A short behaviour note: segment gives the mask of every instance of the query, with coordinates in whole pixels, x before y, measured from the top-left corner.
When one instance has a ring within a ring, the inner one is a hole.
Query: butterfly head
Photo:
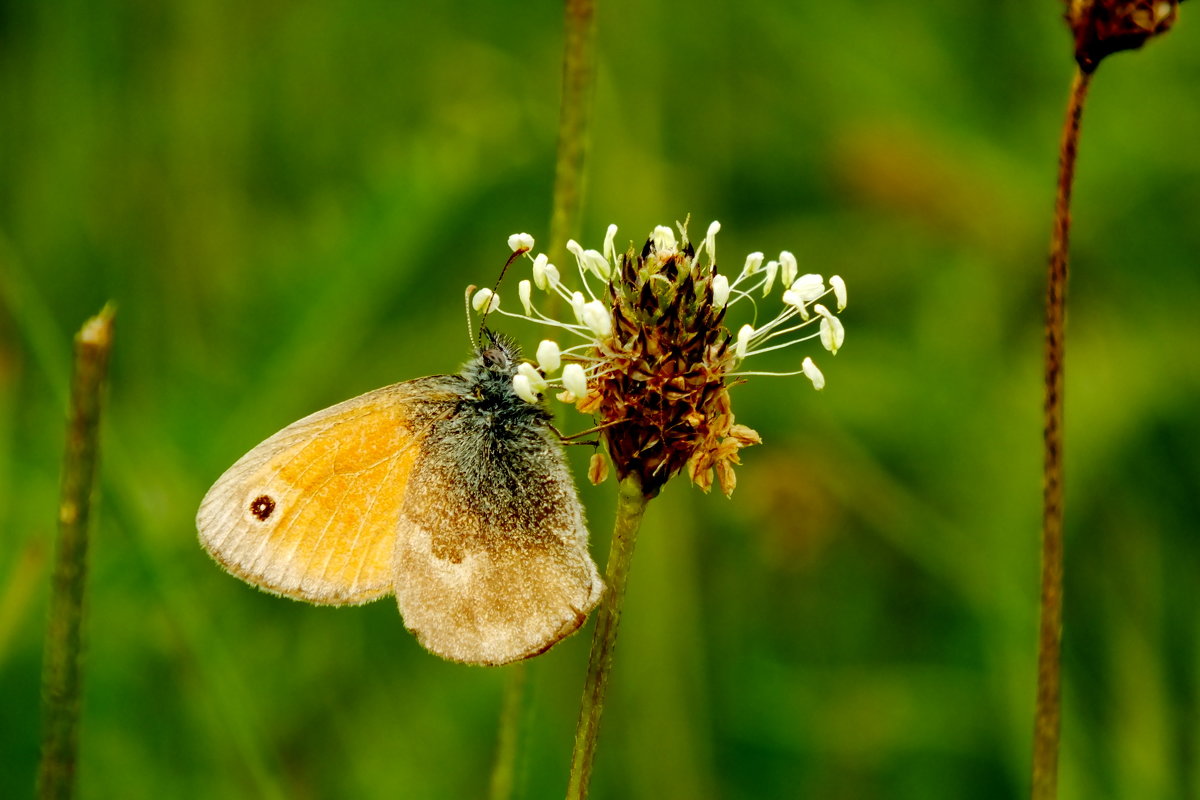
[[[470,387],[472,400],[481,407],[498,410],[508,415],[527,417],[545,416],[546,412],[538,405],[530,404],[516,395],[513,386],[513,378],[517,371],[521,353],[519,346],[511,338],[484,329],[481,344],[474,358],[466,364],[462,373]]]

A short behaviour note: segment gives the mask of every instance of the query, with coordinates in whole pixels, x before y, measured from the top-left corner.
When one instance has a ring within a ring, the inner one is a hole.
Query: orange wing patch
[[[431,394],[427,378],[380,389],[312,415],[286,428],[250,451],[223,475],[204,498],[197,520],[201,541],[211,554],[232,573],[268,591],[315,603],[350,604],[367,602],[392,593],[396,530],[408,475],[430,420],[449,412],[455,396],[443,392]]]
[[[287,563],[281,583],[305,588],[306,578],[315,591],[318,585],[345,586],[349,593],[390,589],[392,578],[392,557],[400,506],[411,465],[418,450],[404,421],[389,414],[377,413],[338,423],[336,428],[308,442],[297,454],[282,453],[270,461],[274,482],[286,487],[284,496],[294,498],[290,507],[277,510],[278,519],[263,542],[255,564]]]

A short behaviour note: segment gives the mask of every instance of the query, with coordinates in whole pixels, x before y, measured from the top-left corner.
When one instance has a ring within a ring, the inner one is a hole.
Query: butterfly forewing
[[[203,500],[196,520],[201,541],[210,554],[232,573],[268,591],[316,603],[350,604],[367,602],[392,592],[396,531],[409,473],[419,451],[419,444],[435,420],[452,412],[457,398],[449,384],[458,378],[434,376],[378,389],[316,413],[281,430],[242,457],[213,486]]]

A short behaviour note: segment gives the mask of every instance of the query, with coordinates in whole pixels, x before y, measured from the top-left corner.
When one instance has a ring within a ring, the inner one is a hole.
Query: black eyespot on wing
[[[269,496],[264,494],[259,496],[252,501],[250,505],[251,514],[260,521],[265,522],[271,515],[275,509],[276,505],[275,501]]]

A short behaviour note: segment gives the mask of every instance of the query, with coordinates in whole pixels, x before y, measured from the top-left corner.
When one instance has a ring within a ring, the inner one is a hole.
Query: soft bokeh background
[[[517,229],[547,241],[562,51],[559,4],[67,0],[0,4],[0,790],[7,798],[31,792],[37,755],[39,673],[72,331],[110,297],[120,307],[91,571],[80,785],[82,798],[467,798],[485,791],[505,671],[444,664],[415,645],[389,601],[351,610],[316,608],[263,595],[221,572],[197,546],[192,519],[205,488],[247,448],[299,416],[384,383],[455,369],[468,353],[461,294],[466,283],[492,281]],[[803,269],[846,276],[848,343],[836,359],[816,353],[830,384],[818,395],[801,379],[760,379],[735,390],[736,410],[768,443],[747,452],[733,501],[674,484],[652,505],[637,554],[594,786],[596,798],[1008,798],[1026,793],[1033,708],[1040,503],[1041,306],[1059,126],[1072,66],[1061,3],[862,0],[728,4],[606,0],[599,7],[599,69],[584,241],[597,247],[610,221],[627,241],[691,213],[696,235],[716,217],[727,268],[752,250],[796,252]],[[1138,53],[1116,55],[1100,69],[1086,115],[1075,210],[1067,405],[1068,527],[1063,798],[1197,798],[1200,794],[1200,315],[1200,9],[1186,3],[1177,30]],[[520,796],[562,794],[590,628],[532,663]],[[584,491],[597,559],[604,562],[613,484]],[[802,354],[786,352],[762,367],[794,369]]]

